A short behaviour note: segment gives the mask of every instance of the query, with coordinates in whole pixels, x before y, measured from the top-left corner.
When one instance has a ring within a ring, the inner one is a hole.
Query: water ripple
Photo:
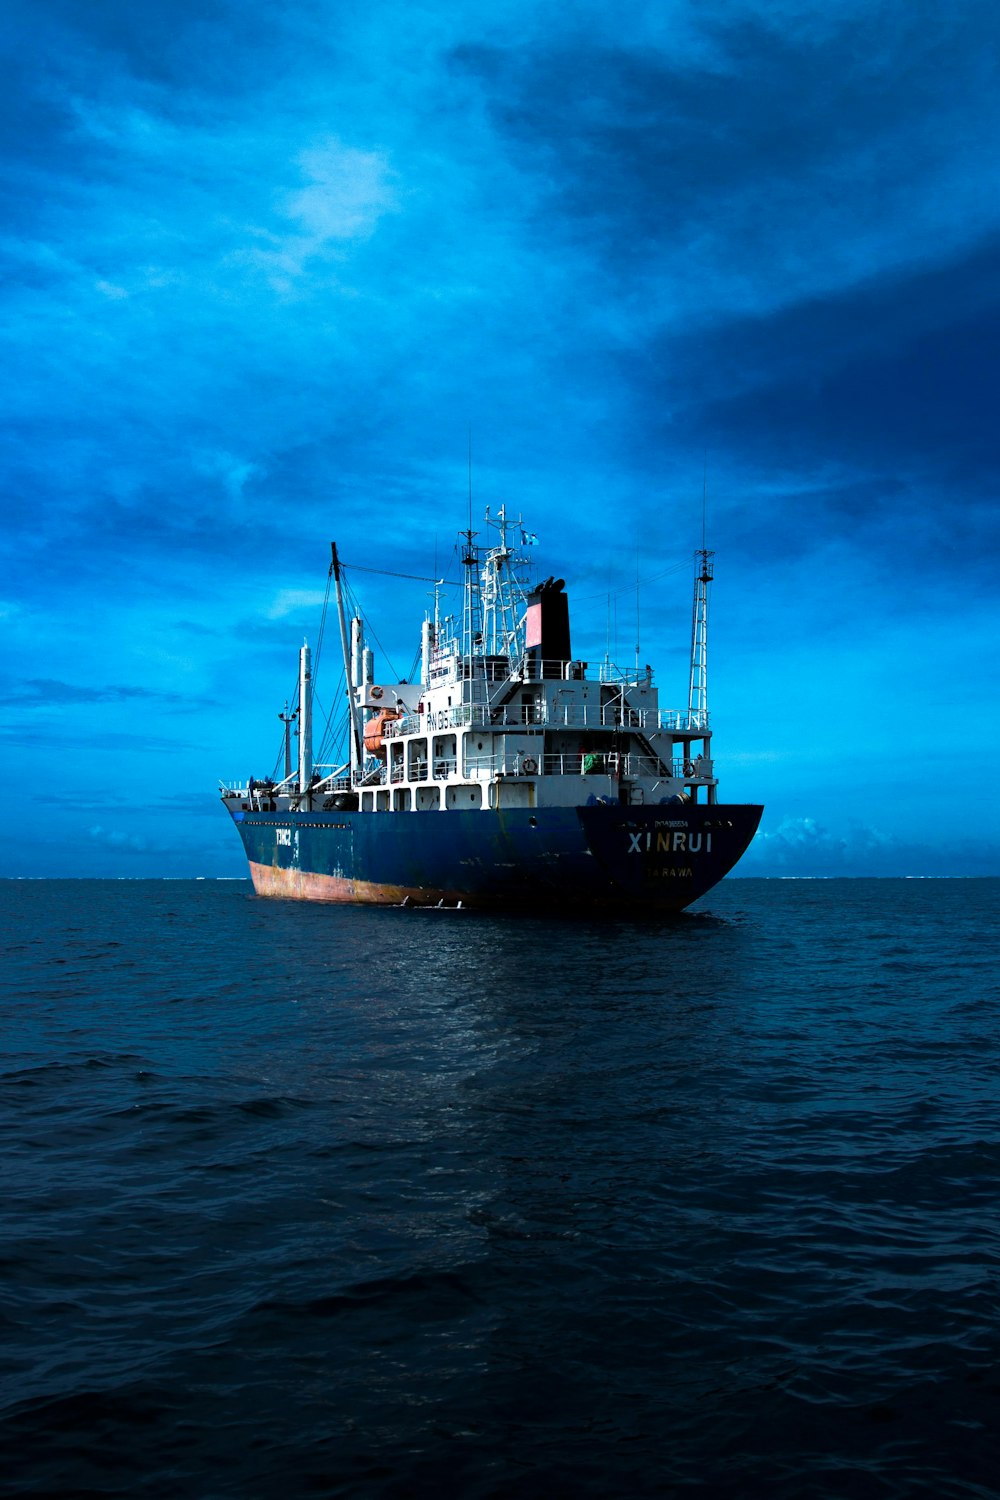
[[[0,883],[8,1005],[0,1078],[2,1270],[0,1449],[5,1494],[171,1497],[327,1495],[406,1500],[426,1492],[478,1497],[633,1496],[998,1500],[1000,1388],[1000,945],[996,881],[746,882],[724,884],[687,917],[665,923],[460,915],[443,924],[403,911],[355,911],[255,901],[241,883]]]

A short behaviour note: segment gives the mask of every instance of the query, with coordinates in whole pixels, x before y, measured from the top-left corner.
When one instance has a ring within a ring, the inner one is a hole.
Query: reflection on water
[[[476,912],[366,911],[258,901],[232,883],[3,884],[12,1002],[0,1100],[5,1136],[6,1401],[0,1441],[14,1493],[176,1494],[659,1494],[696,1485],[702,1495],[996,1495],[998,1087],[997,882],[749,882],[724,883],[693,912],[664,922],[487,916]]]

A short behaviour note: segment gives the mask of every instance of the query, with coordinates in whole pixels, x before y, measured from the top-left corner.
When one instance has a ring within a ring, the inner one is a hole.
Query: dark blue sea
[[[681,918],[641,923],[327,907],[257,900],[243,882],[0,882],[4,990],[0,1168],[0,1494],[150,1497],[635,1497],[997,1497],[1000,1482],[1000,880],[745,880],[728,881]]]

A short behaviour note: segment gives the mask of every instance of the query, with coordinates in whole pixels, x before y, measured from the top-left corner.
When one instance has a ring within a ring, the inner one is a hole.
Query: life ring
[[[531,757],[526,757],[522,763],[522,770],[525,775],[534,775],[537,771],[537,762]]]
[[[370,697],[373,699],[378,700],[383,697],[383,687],[375,685],[370,688]]]

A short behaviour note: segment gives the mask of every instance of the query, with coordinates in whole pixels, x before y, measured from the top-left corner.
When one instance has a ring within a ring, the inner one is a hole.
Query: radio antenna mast
[[[636,684],[639,680],[640,658],[640,589],[639,566],[639,552],[637,548],[636,553],[636,632],[635,655],[635,666]]]

